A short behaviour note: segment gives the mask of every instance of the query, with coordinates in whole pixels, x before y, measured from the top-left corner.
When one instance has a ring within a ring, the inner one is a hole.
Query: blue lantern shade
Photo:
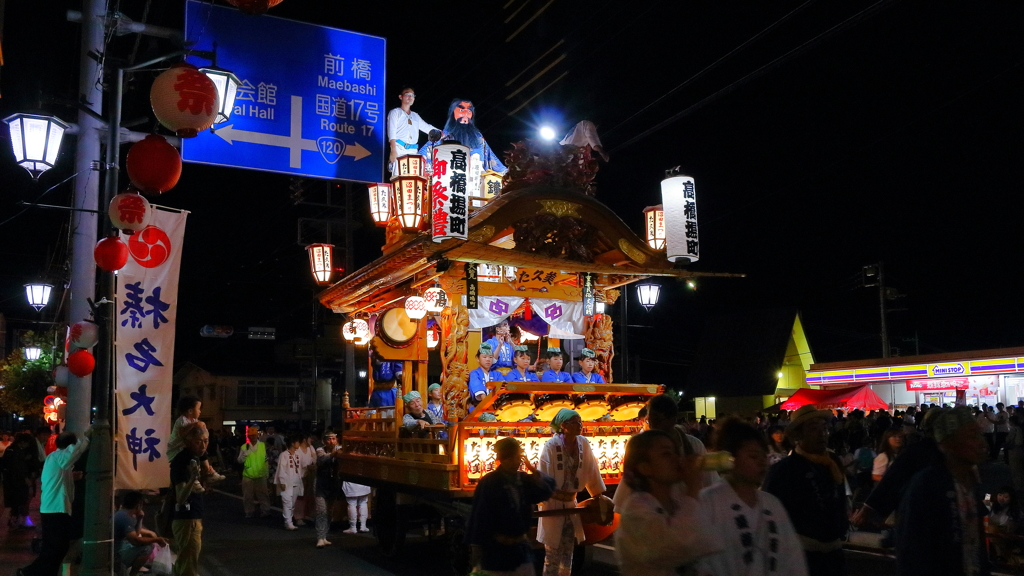
[[[4,120],[8,125],[14,155],[17,163],[28,171],[35,180],[45,171],[54,167],[64,133],[71,126],[55,117],[31,114],[17,113]]]

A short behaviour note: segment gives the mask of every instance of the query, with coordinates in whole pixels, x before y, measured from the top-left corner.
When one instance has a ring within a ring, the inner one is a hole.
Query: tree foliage
[[[26,416],[42,416],[43,401],[47,393],[47,387],[54,385],[52,373],[53,359],[50,353],[44,352],[38,360],[29,361],[24,358],[22,349],[17,349],[0,362],[0,412],[8,412]]]

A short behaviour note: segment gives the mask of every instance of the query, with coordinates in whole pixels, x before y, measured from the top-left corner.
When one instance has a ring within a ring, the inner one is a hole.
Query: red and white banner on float
[[[128,245],[130,256],[127,263],[117,274],[115,320],[116,475],[114,485],[116,489],[158,489],[169,485],[169,463],[166,453],[172,422],[172,383],[175,327],[180,263],[187,212],[154,206],[153,216],[147,227],[131,236],[122,235],[122,240]]]
[[[432,236],[433,242],[441,242],[450,238],[466,240],[468,224],[468,196],[469,150],[466,146],[455,144],[442,144],[434,148],[432,163],[431,201],[430,205]]]

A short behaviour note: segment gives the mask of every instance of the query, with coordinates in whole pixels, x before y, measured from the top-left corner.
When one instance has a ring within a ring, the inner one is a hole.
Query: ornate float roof
[[[674,267],[662,251],[652,249],[625,224],[613,211],[593,197],[570,190],[538,184],[504,193],[470,216],[467,240],[448,240],[434,244],[428,231],[408,234],[386,247],[384,255],[335,283],[318,295],[321,303],[337,312],[350,312],[358,308],[359,302],[416,276],[442,260],[574,272],[598,273],[598,288],[611,288],[650,276],[691,277],[722,276],[743,276],[739,274],[700,272]]]

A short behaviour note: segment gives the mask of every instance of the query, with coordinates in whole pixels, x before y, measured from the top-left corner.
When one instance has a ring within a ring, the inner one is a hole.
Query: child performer
[[[504,381],[505,379],[501,372],[491,369],[494,363],[493,348],[488,343],[482,343],[476,356],[480,366],[470,372],[469,384],[468,384],[472,401],[478,404],[488,393],[488,383],[495,381]]]
[[[725,482],[719,482],[703,490],[699,496],[703,519],[699,526],[716,536],[726,546],[722,553],[703,558],[700,562],[700,574],[723,576],[738,574],[756,575],[807,576],[807,568],[802,546],[785,509],[776,496],[759,490],[767,471],[767,453],[766,440],[754,427],[734,417],[719,420],[713,440],[714,450],[732,453],[735,461],[733,470],[724,473]]]
[[[282,501],[282,509],[286,531],[298,529],[293,523],[294,506],[297,498],[303,495],[303,468],[304,460],[298,449],[302,439],[299,435],[290,435],[287,441],[287,449],[280,454],[277,468],[274,479],[274,483],[277,487]]]
[[[577,372],[572,375],[574,383],[606,383],[601,375],[594,371],[597,365],[596,358],[596,353],[592,350],[588,348],[584,348],[581,352],[579,360],[581,372]]]
[[[677,568],[694,564],[699,558],[721,551],[723,547],[717,535],[701,526],[700,510],[697,498],[701,485],[701,471],[695,455],[683,458],[671,435],[661,430],[647,430],[631,438],[626,447],[623,480],[632,490],[620,507],[620,526],[616,534],[616,551],[622,576],[676,576]]]
[[[531,359],[526,345],[517,345],[515,348],[515,354],[514,359],[515,367],[504,377],[505,381],[528,382],[538,382],[536,374],[528,371],[529,367],[531,363]]]
[[[573,383],[572,376],[568,373],[561,371],[564,363],[564,359],[562,351],[560,347],[549,347],[547,351],[549,368],[542,375],[541,382],[564,383]]]

